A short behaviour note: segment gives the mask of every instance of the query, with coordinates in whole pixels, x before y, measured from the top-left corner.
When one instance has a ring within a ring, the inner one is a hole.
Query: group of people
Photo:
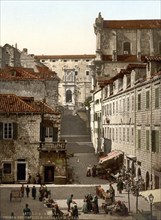
[[[96,177],[97,175],[97,166],[95,165],[91,166],[90,163],[87,168],[86,176],[88,177],[93,176],[91,177]]]
[[[91,213],[91,212],[95,214],[99,213],[98,199],[97,195],[92,196],[90,193],[86,195],[85,196],[83,202],[82,212],[85,213]]]
[[[39,190],[39,200],[42,201],[43,201],[44,198],[48,198],[51,193],[50,190],[48,190],[47,186],[45,184],[41,184]]]
[[[29,173],[27,183],[30,184],[41,184],[42,182],[42,178],[39,172],[37,173],[36,174],[34,177],[30,175],[32,174]]]
[[[28,198],[30,194],[30,187],[27,185],[25,188],[24,184],[22,184],[20,189],[21,195],[21,197],[24,197],[26,191],[26,197]],[[31,188],[32,197],[35,201],[36,197],[37,191],[35,186],[33,184],[32,190]]]

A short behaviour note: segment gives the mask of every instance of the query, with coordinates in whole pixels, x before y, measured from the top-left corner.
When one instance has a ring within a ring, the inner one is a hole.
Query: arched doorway
[[[67,90],[66,93],[66,102],[72,102],[72,91],[71,90]]]
[[[146,173],[146,191],[149,187],[150,176],[148,170]]]

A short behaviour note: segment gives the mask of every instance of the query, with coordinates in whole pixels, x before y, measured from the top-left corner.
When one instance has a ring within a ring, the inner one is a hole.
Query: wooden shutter
[[[152,137],[151,141],[152,139],[152,144],[151,149],[152,147],[152,152],[155,152],[156,151],[155,146],[155,130],[153,130],[152,133]]]
[[[57,142],[58,138],[58,128],[54,127],[53,128],[53,142]]]
[[[0,140],[4,139],[3,138],[3,124],[4,123],[0,122]]]
[[[43,142],[45,141],[45,126],[44,128],[43,123],[40,123],[40,141]]]
[[[18,136],[17,132],[18,134],[17,129],[17,123],[13,123],[13,139],[16,140],[17,140],[17,134]]]

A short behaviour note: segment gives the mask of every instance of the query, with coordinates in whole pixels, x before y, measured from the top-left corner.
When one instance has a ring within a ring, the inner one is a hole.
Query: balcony
[[[62,151],[66,151],[66,144],[68,143],[64,142],[51,142],[53,143],[49,142],[42,142],[44,143],[40,143],[40,147],[37,149],[40,151],[49,151],[47,152],[54,151],[58,152]]]

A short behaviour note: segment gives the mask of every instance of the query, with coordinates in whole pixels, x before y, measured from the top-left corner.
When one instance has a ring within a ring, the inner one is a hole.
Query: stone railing
[[[68,143],[64,142],[54,142],[50,143],[48,142],[46,143],[40,143],[40,148],[39,146],[38,150],[43,151],[65,151],[66,149],[66,144]]]

